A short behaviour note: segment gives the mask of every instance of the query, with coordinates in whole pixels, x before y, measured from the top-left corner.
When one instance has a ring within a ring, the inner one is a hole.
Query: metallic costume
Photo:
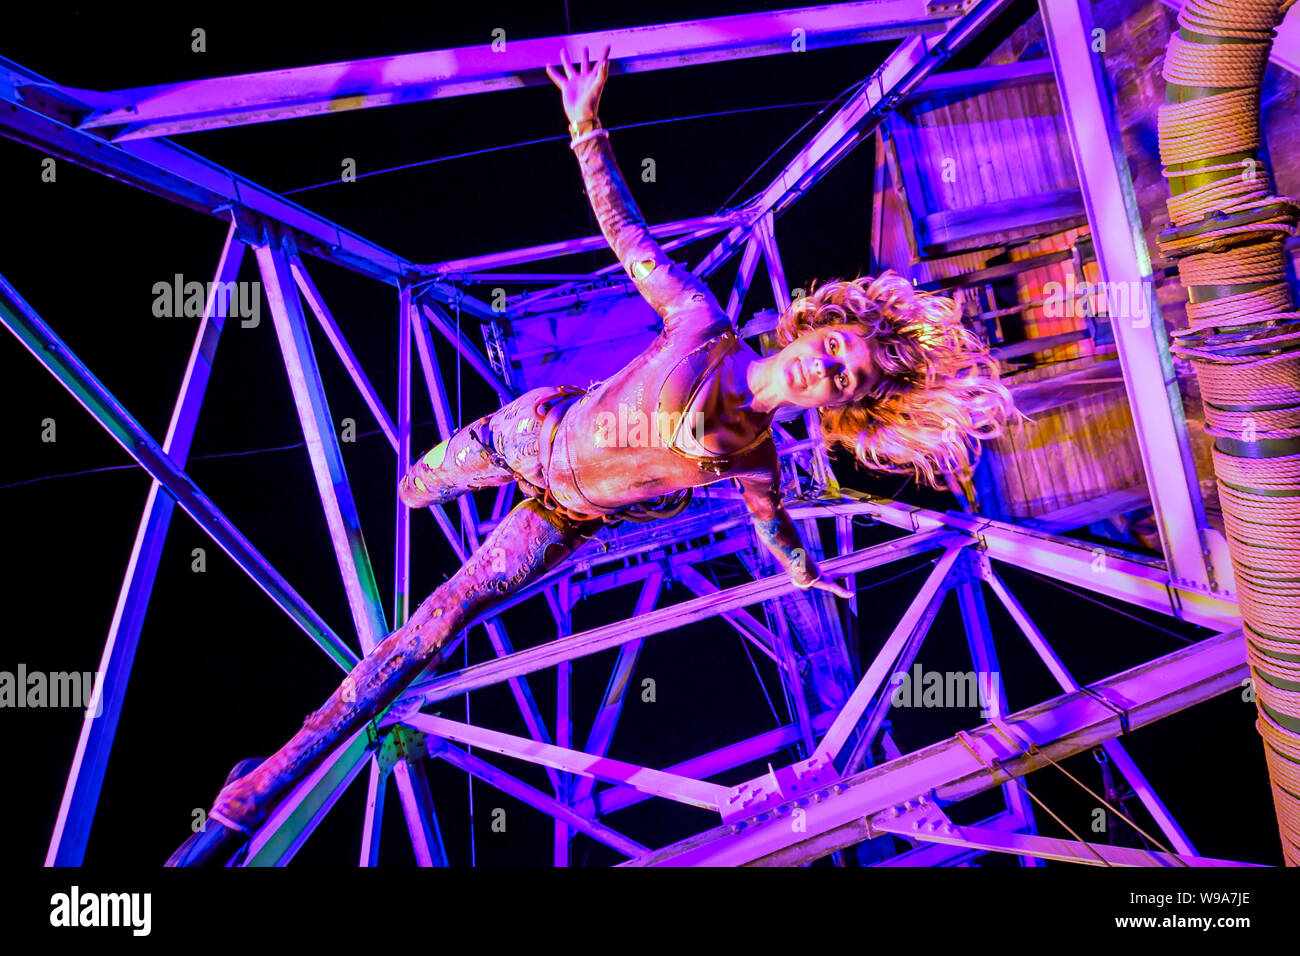
[[[412,508],[441,503],[473,489],[517,481],[527,497],[493,531],[462,568],[420,605],[407,622],[370,652],[285,746],[251,772],[227,784],[216,799],[205,830],[191,838],[169,861],[169,865],[197,865],[228,855],[264,822],[276,805],[332,750],[385,709],[437,656],[440,648],[499,598],[544,575],[607,522],[652,517],[682,508],[690,489],[731,477],[738,482],[763,540],[802,587],[819,576],[781,503],[777,457],[769,432],[771,417],[738,406],[730,372],[740,344],[730,321],[704,283],[669,259],[650,234],[625,185],[604,132],[577,137],[574,143],[589,198],[606,238],[645,299],[663,319],[663,331],[649,349],[610,378],[589,389],[535,389],[464,428],[416,462],[399,485],[399,495]],[[635,434],[620,423],[648,424]]]

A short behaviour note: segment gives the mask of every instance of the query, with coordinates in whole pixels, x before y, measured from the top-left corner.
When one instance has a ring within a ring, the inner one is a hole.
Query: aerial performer
[[[639,292],[661,318],[664,327],[648,349],[612,376],[586,389],[565,386],[533,390],[462,429],[421,457],[399,483],[398,496],[412,509],[440,505],[474,489],[516,482],[526,497],[497,526],[465,564],[418,607],[405,623],[372,650],[284,747],[241,776],[242,763],[216,798],[205,824],[167,862],[175,866],[223,863],[244,845],[286,795],[326,757],[366,723],[378,718],[472,620],[547,573],[608,523],[672,514],[693,488],[728,480],[736,482],[762,541],[801,589],[822,589],[847,599],[848,588],[820,575],[783,504],[771,425],[781,408],[817,409],[827,445],[846,448],[865,467],[913,476],[932,487],[969,475],[981,441],[998,435],[1013,405],[987,347],[963,325],[953,300],[918,291],[897,274],[828,282],[795,301],[778,322],[780,351],[762,358],[746,346],[704,282],[672,261],[652,237],[625,183],[596,110],[609,72],[609,48],[598,61],[571,64],[566,50],[547,74],[561,91],[574,153],[599,227]],[[650,421],[651,434],[621,424]]]

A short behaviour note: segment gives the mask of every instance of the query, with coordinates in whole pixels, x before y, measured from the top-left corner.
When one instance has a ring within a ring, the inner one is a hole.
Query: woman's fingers
[[[583,46],[582,71],[586,72],[590,71],[593,65],[590,60],[589,51],[588,47]]]
[[[568,78],[572,76],[572,74],[569,63],[569,60],[566,48],[562,46],[560,49],[560,63],[565,77]]]
[[[559,74],[554,70],[552,66],[548,64],[545,68],[545,72],[555,85],[563,90],[563,81]]]
[[[818,579],[813,586],[830,592],[843,599],[848,599],[852,597],[852,592],[846,587],[828,579]]]

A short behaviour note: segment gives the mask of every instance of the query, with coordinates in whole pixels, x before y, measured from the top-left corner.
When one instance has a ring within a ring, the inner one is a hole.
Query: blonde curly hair
[[[806,333],[828,326],[849,327],[863,336],[884,378],[871,395],[852,404],[818,409],[827,448],[846,447],[864,467],[913,476],[920,483],[942,490],[946,475],[968,481],[980,452],[980,442],[999,436],[1015,402],[1000,380],[999,366],[982,341],[962,324],[959,309],[951,298],[920,291],[900,275],[888,270],[879,276],[830,281],[793,302],[778,324],[777,339],[783,347]]]

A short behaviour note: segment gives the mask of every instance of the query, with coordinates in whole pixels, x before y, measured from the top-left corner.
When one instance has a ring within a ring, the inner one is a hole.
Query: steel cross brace
[[[643,792],[709,810],[719,810],[726,795],[725,787],[600,756],[596,756],[427,714],[415,714],[404,718],[407,725],[447,740],[470,745],[565,771],[630,786]]]
[[[485,662],[414,685],[393,711],[394,715],[525,674],[545,669],[562,661],[586,656],[648,636],[794,591],[796,587],[786,574],[781,574],[750,582],[670,607],[656,610],[627,622],[617,622],[491,661]],[[941,547],[965,536],[942,530],[909,536],[827,560],[821,569],[826,576],[836,577],[851,571],[860,571]]]
[[[1152,786],[1119,740],[1112,739],[1104,742],[1102,746],[1158,825],[1166,837],[1180,854],[1193,856],[1197,853],[1190,839],[1155,792]],[[1020,604],[985,560],[980,567],[981,577],[989,586],[1062,689],[1067,692],[1078,690],[1080,686]]]
[[[156,478],[151,483],[100,662],[100,716],[83,722],[45,861],[45,866],[78,866],[82,864],[148,606],[175,503]],[[217,294],[237,279],[245,248],[236,238],[234,225],[228,230],[166,435],[162,449],[181,469],[185,466],[225,318],[225,309],[218,307]]]
[[[932,803],[918,801],[877,813],[865,820],[867,832],[873,836],[885,833],[936,844],[986,851],[993,851],[1096,866],[1214,867],[1221,866],[1260,866],[1255,864],[1182,854],[1175,854],[1016,833],[994,827],[955,825]]]
[[[948,528],[967,532],[978,539],[989,557],[1095,594],[1103,595],[1218,631],[1240,624],[1240,614],[1233,595],[1190,587],[1173,580],[1163,562],[1110,547],[1099,546],[974,515],[957,512],[939,512],[843,489],[844,502],[822,502],[815,506],[794,506],[791,517],[803,517],[803,507],[814,507],[826,515],[867,515],[883,523],[908,531]],[[1099,556],[1104,562],[1104,573],[1097,570]]]
[[[1208,589],[1217,587],[1217,577],[1227,578],[1226,541],[1213,553],[1210,541],[1217,533],[1208,526],[1181,400],[1153,278],[1149,251],[1143,237],[1141,216],[1101,56],[1093,51],[1092,14],[1086,0],[1057,0],[1039,3],[1045,32],[1099,267],[1109,290],[1128,290],[1127,302],[1140,302],[1134,313],[1111,322],[1145,472],[1171,578]]]
[[[657,24],[622,29],[525,39],[507,37],[503,29],[483,36],[483,43],[447,49],[120,90],[107,93],[80,91],[97,108],[80,122],[81,128],[123,127],[111,137],[116,141],[176,134],[546,84],[545,66],[554,62],[557,48],[566,44],[574,56],[584,45],[596,51],[612,45],[613,70],[624,74],[793,52],[796,32],[812,50],[940,31],[956,5],[922,0],[874,0]]]
[[[960,16],[951,21],[941,38],[914,37],[901,43],[881,65],[760,193],[740,208],[745,222],[732,229],[691,271],[706,278],[748,241],[755,222],[770,213],[774,219],[807,192],[858,144],[870,134],[890,110],[1001,12],[1010,0],[983,0],[966,6]]]
[[[173,460],[14,289],[6,280],[0,275],[0,320],[127,452],[248,575],[344,671],[349,671],[359,658],[306,603]]]
[[[292,240],[264,227],[255,248],[267,296],[334,549],[363,652],[368,654],[389,632],[341,452],[293,274]],[[446,865],[446,856],[433,807],[421,768],[400,764],[394,774],[417,861],[421,865]],[[405,572],[407,537],[403,534],[407,510],[399,504],[397,510],[396,613],[405,620]],[[399,351],[405,360],[404,394],[399,396],[399,415],[402,425],[401,441],[409,458],[409,336],[399,339]],[[366,842],[366,859],[377,853],[374,822],[367,817],[363,831],[372,834]],[[383,780],[372,780],[371,790],[378,792]],[[372,778],[380,771],[372,764]]]
[[[1012,715],[1001,722],[1030,746],[1009,744],[1001,731],[991,723],[872,768],[783,805],[783,812],[804,811],[798,830],[780,822],[775,808],[762,812],[758,824],[742,823],[706,831],[633,861],[629,865],[740,865],[769,862],[791,865],[807,862],[870,838],[865,819],[923,794],[949,805],[1046,765],[1086,750],[1125,731],[1114,710],[1083,690],[1063,695]],[[1238,630],[1219,634],[1091,685],[1088,689],[1132,701],[1128,727],[1139,727],[1238,687],[1247,670]]]

